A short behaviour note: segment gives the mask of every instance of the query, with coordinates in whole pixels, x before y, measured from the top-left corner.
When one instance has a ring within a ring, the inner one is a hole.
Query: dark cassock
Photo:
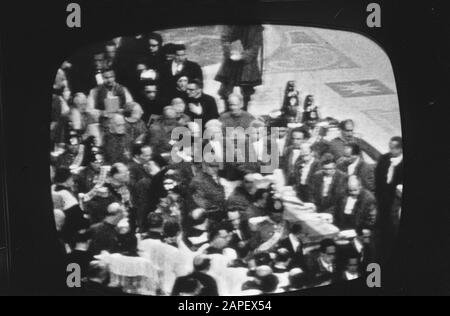
[[[214,79],[222,83],[219,94],[225,101],[233,91],[234,87],[240,87],[244,100],[244,109],[246,109],[251,97],[255,92],[254,88],[262,84],[263,62],[263,26],[259,25],[246,26],[232,25],[228,26],[224,26],[222,31],[221,40],[223,52],[223,60],[222,65]],[[239,60],[233,60],[234,51],[240,53],[241,57]]]

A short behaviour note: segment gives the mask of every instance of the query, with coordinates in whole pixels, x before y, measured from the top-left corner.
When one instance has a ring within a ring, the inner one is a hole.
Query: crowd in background
[[[164,43],[160,34],[154,33],[135,37],[119,38],[80,51],[62,64],[55,78],[51,122],[51,173],[54,210],[61,247],[69,262],[80,264],[85,284],[104,286],[129,293],[159,295],[245,295],[291,291],[360,278],[368,263],[386,261],[392,251],[401,211],[402,173],[402,137],[388,139],[389,152],[382,155],[365,140],[354,135],[357,123],[350,119],[323,117],[313,95],[302,95],[295,81],[288,81],[278,111],[257,118],[248,112],[249,98],[232,92],[219,94],[222,99],[204,93],[202,67],[187,58],[189,52],[184,44]],[[301,218],[304,213],[322,214],[324,223],[336,229],[314,234],[315,226]],[[245,146],[244,153],[235,139],[228,139],[224,129],[229,127],[240,127],[254,131],[256,135],[242,135]],[[199,138],[201,146],[173,147],[180,140],[171,133],[180,126],[190,131],[193,145]],[[267,164],[264,153],[277,154],[277,164],[269,174],[261,171]],[[194,156],[208,147],[214,159],[195,160]],[[231,148],[233,152],[234,161],[228,161],[224,158]],[[218,102],[223,102],[226,111],[219,113]],[[275,141],[270,141],[273,128],[277,131]],[[257,131],[268,130],[268,135]],[[207,130],[208,138],[202,137]]]

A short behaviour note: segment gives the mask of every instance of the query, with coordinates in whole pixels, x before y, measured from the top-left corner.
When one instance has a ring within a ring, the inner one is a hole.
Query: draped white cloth
[[[119,288],[125,293],[145,295],[156,295],[159,287],[157,275],[159,270],[148,260],[144,258],[124,256],[120,254],[115,254],[103,253],[95,258],[104,266],[105,266],[109,273],[110,279],[108,286],[114,288]]]

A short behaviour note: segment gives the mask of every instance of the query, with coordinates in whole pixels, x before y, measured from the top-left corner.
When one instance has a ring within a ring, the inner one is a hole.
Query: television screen
[[[203,311],[274,310],[284,306],[274,296],[319,295],[403,295],[448,293],[448,198],[446,138],[449,97],[448,11],[440,0],[404,5],[398,1],[324,0],[190,0],[141,1],[79,0],[51,4],[18,2],[0,10],[0,187],[0,292],[8,294],[57,295],[116,295],[173,296],[169,309]],[[229,296],[271,296],[234,303]],[[183,296],[221,296],[208,303]]]
[[[384,50],[372,40],[357,33],[330,29],[287,25],[212,25],[164,29],[153,32],[113,38],[79,49],[66,59],[58,70],[53,87],[51,138],[52,195],[57,228],[69,259],[80,265],[85,281],[127,293],[149,295],[244,295],[282,293],[359,279],[370,263],[388,260],[395,242],[401,208],[402,172],[402,145],[399,103],[392,65]]]

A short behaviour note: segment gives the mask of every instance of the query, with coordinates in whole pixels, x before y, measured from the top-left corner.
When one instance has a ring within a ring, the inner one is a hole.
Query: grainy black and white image
[[[105,40],[77,50],[58,68],[54,84],[51,111],[51,189],[56,223],[62,251],[66,253],[67,263],[79,264],[83,285],[125,293],[168,296],[242,296],[289,292],[358,279],[364,275],[368,264],[384,264],[392,255],[401,214],[403,154],[399,104],[391,61],[381,47],[362,35],[346,31],[286,25],[219,25],[178,28]]]

